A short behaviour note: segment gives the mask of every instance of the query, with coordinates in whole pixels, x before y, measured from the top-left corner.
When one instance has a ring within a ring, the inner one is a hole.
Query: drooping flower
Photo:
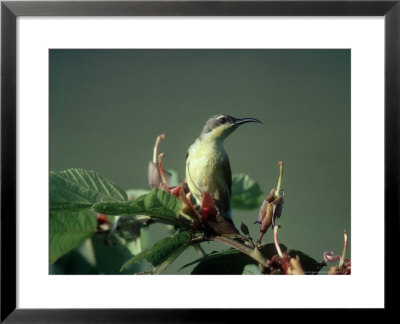
[[[278,180],[277,188],[273,188],[270,192],[265,198],[260,209],[256,223],[260,223],[260,234],[257,242],[260,244],[263,236],[271,225],[276,226],[276,219],[280,217],[282,212],[284,192],[282,188],[281,190],[281,185],[283,173],[283,162],[277,162],[280,169]]]
[[[334,255],[334,252],[332,251],[326,251],[323,253],[323,257],[324,261],[328,263],[335,262],[339,260],[340,260],[340,256],[338,255]]]

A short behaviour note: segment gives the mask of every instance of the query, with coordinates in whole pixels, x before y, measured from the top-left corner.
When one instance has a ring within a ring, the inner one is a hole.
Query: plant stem
[[[278,233],[279,225],[275,225],[274,228],[274,240],[276,248],[277,251],[279,256],[282,258],[283,256],[279,243],[278,238]]]
[[[163,185],[167,186],[168,188],[168,185],[165,177],[164,174],[162,167],[162,158],[166,157],[165,156],[165,153],[161,153],[160,155],[159,153],[158,159],[158,163],[159,173],[161,177]]]
[[[207,238],[203,236],[199,236],[191,239],[191,244],[198,244],[205,241],[211,240],[219,242],[229,246],[247,255],[256,261],[264,267],[268,267],[267,263],[268,261],[262,254],[256,245],[254,248],[252,248],[227,236],[213,236]]]
[[[253,249],[235,240],[225,236],[215,236],[210,238],[210,239],[227,245],[238,250],[243,253],[249,256],[259,263],[264,266],[267,266],[267,260],[256,247]]]
[[[153,152],[153,163],[156,164],[157,162],[157,153],[158,147],[160,140],[161,139],[165,139],[165,134],[162,134],[158,136],[156,140]]]
[[[341,258],[340,259],[339,266],[337,267],[341,268],[343,266],[344,262],[347,249],[348,243],[348,239],[347,230],[344,230],[344,246]]]
[[[280,170],[279,175],[278,182],[275,194],[275,198],[278,198],[280,195],[280,191],[282,179],[283,173],[283,162],[278,162],[278,165]]]

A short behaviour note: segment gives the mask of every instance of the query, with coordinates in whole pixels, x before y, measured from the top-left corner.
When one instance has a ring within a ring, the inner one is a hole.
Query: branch
[[[267,266],[267,261],[268,261],[262,254],[257,247],[253,249],[235,240],[225,236],[215,236],[210,238],[210,239],[224,244],[236,249],[249,256],[259,263],[263,266]]]

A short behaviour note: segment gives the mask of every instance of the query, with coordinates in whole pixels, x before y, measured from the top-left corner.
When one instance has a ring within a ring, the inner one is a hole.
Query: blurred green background
[[[233,173],[246,173],[256,180],[265,192],[276,186],[278,171],[277,161],[284,161],[283,187],[285,191],[285,204],[280,222],[282,226],[279,233],[280,242],[290,247],[301,250],[320,262],[326,249],[341,255],[343,244],[343,230],[347,228],[351,237],[350,219],[350,50],[234,50],[50,50],[50,170],[79,168],[95,170],[124,189],[147,188],[147,166],[152,157],[154,143],[158,134],[165,133],[167,138],[160,143],[160,152],[165,152],[164,167],[177,170],[181,179],[185,176],[185,152],[199,134],[206,120],[212,115],[224,113],[237,117],[255,117],[265,124],[244,124],[225,140],[225,148],[229,156]],[[238,228],[241,222],[247,224],[253,237],[258,238],[259,226],[254,224],[259,210],[247,211],[233,210],[233,219]],[[187,249],[165,273],[174,273],[184,264],[199,257],[193,249]],[[164,225],[155,225],[150,228],[149,245],[169,234]],[[217,243],[204,244],[206,252],[227,248]],[[264,242],[273,242],[270,229],[264,237]],[[178,273],[189,273],[192,267]]]

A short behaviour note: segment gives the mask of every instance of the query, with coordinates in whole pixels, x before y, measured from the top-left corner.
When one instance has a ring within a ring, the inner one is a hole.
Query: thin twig
[[[348,239],[347,230],[344,230],[344,246],[341,258],[340,259],[339,265],[339,269],[343,266],[344,262],[347,249],[348,243]]]
[[[275,225],[273,231],[274,229],[274,241],[276,248],[277,251],[279,256],[282,258],[283,256],[279,243],[278,238],[278,230],[280,226],[281,225]]]
[[[159,135],[156,140],[153,152],[153,163],[156,164],[157,162],[157,153],[158,147],[160,140],[161,139],[165,140],[165,135],[164,133],[160,135]]]

